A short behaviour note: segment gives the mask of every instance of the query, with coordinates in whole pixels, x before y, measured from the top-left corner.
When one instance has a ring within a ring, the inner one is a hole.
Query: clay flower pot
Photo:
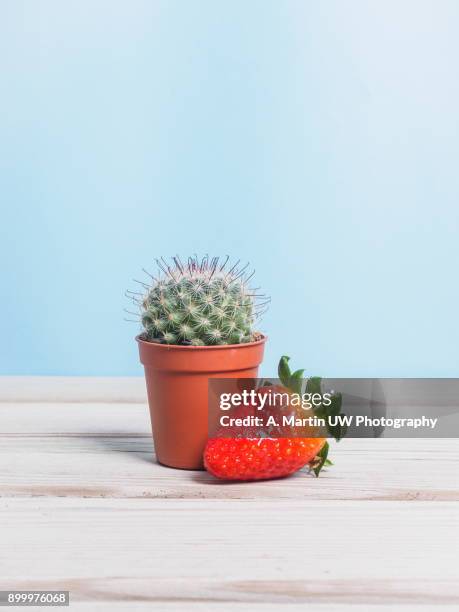
[[[202,454],[206,443],[208,431],[208,378],[257,378],[258,368],[263,358],[266,335],[256,342],[232,345],[188,346],[162,344],[144,341],[139,335],[136,339],[139,346],[140,360],[144,367],[155,450],[158,461],[167,466],[186,469],[203,469]]]

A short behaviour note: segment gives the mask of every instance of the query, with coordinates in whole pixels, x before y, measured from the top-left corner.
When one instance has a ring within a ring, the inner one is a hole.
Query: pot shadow
[[[204,487],[207,486],[221,488],[223,487],[228,489],[246,484],[250,484],[250,481],[227,481],[218,479],[204,469],[200,470],[194,470],[175,468],[162,464],[157,460],[154,450],[151,434],[135,434],[108,433],[84,436],[86,443],[91,445],[93,452],[108,453],[120,453],[130,461],[146,463],[152,466],[159,466],[170,473],[175,472],[187,473],[189,481]],[[259,484],[270,481],[259,481]],[[272,480],[283,480],[281,478]]]
[[[112,453],[115,452],[124,454],[131,459],[152,464],[159,464],[155,455],[151,435],[143,434],[102,434],[86,437],[86,442],[89,442],[96,452]]]

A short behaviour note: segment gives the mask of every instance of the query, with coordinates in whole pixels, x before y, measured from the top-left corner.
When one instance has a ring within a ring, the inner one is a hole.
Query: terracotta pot
[[[257,378],[258,368],[263,358],[266,337],[263,338],[253,343],[197,347],[191,346],[170,345],[147,342],[137,337],[141,362],[144,366],[155,450],[158,461],[167,466],[186,469],[203,469],[202,455],[207,438],[208,428],[208,378]]]

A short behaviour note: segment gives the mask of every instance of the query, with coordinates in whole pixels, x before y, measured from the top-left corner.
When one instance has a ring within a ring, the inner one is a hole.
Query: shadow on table
[[[156,457],[154,453],[151,435],[141,434],[106,433],[108,434],[93,434],[89,436],[85,436],[86,440],[93,448],[96,452],[111,453],[115,452],[125,454],[134,459],[150,463],[157,463]]]

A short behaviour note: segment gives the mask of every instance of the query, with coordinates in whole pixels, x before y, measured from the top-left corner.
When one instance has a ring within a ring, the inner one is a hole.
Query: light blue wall
[[[136,326],[123,321],[124,289],[133,287],[132,279],[159,254],[228,253],[250,260],[257,269],[259,283],[272,295],[272,306],[263,326],[271,338],[264,373],[272,376],[277,358],[285,352],[310,373],[334,376],[458,376],[459,80],[459,3],[454,0],[314,1],[80,0],[0,1],[0,100],[1,260],[0,374],[140,375],[134,337]]]

